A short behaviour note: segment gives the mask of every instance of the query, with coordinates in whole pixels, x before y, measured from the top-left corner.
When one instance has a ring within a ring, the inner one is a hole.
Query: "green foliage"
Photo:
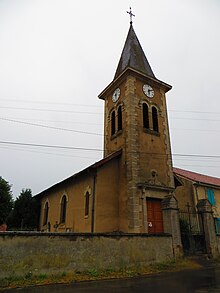
[[[66,277],[67,275],[68,274],[64,271],[63,273],[62,271],[61,277]]]
[[[162,262],[156,263],[152,265],[151,264],[151,269],[152,267],[155,272],[155,270],[158,271],[165,271],[176,267],[177,265],[177,261],[174,259],[170,260],[169,260]]]
[[[0,176],[0,225],[7,222],[8,217],[12,209],[13,205],[12,193],[11,189],[11,185],[9,185],[9,183]]]
[[[113,268],[109,267],[111,268],[106,269],[106,273],[109,274],[114,272]]]
[[[12,212],[9,223],[10,228],[22,230],[33,230],[37,228],[38,222],[38,212],[39,210],[38,203],[34,197],[32,197],[32,193],[31,189],[22,189],[22,190],[18,198],[15,200],[13,212]]]
[[[190,231],[190,225],[187,220],[183,219],[180,219],[180,230],[184,233],[189,233]]]
[[[49,270],[45,274],[44,269],[41,273],[37,274],[31,273],[33,271],[27,270],[25,274],[20,272],[16,271],[16,275],[14,271],[12,271],[10,276],[3,278],[0,277],[0,292],[2,288],[10,288],[21,287],[23,288],[29,286],[44,284],[69,283],[76,281],[77,282],[98,279],[126,278],[130,277],[145,276],[149,274],[161,272],[166,271],[177,271],[185,269],[201,269],[201,265],[191,259],[183,258],[185,259],[180,258],[175,260],[171,259],[163,262],[150,265],[145,267],[135,268],[128,268],[117,270],[110,268],[103,271],[98,271],[94,268],[84,272],[77,271],[75,272],[66,271],[55,273]]]
[[[26,279],[31,279],[33,275],[31,271],[29,272],[27,272],[24,277]]]
[[[89,276],[94,277],[98,277],[99,275],[99,274],[96,269],[92,268],[94,269],[89,269],[87,272]]]
[[[47,274],[40,274],[38,277],[39,280],[43,280],[48,278]]]

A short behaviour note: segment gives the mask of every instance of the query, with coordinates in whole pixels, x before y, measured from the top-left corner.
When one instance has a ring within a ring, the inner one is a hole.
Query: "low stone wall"
[[[127,234],[86,234],[64,233],[16,232],[0,232],[0,270],[2,278],[12,275],[22,275],[31,272],[35,274],[47,273],[48,274],[73,271],[78,272],[86,271],[91,269],[102,270],[110,269],[117,270],[127,268],[139,268],[155,262],[162,262],[173,258],[172,239],[171,235]]]

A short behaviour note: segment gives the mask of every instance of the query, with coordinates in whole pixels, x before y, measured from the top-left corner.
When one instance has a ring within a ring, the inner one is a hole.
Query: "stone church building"
[[[40,201],[41,206],[40,219],[40,231],[101,232],[150,233],[164,233],[164,224],[161,201],[173,192],[178,181],[174,177],[172,169],[172,163],[166,103],[166,93],[170,90],[171,86],[156,78],[137,37],[131,21],[130,27],[113,81],[100,93],[99,98],[105,103],[104,132],[104,158],[83,170],[41,192],[36,196]]]

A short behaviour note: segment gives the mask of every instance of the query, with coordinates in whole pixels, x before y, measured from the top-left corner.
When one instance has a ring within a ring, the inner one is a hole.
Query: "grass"
[[[22,276],[17,276],[14,274],[6,278],[0,280],[0,290],[6,288],[29,287],[27,286],[43,285],[59,283],[66,283],[86,281],[92,280],[96,280],[126,278],[141,276],[167,271],[177,271],[185,269],[197,269],[201,267],[201,266],[191,259],[186,258],[184,259],[172,260],[155,264],[150,265],[138,269],[130,268],[124,268],[126,269],[116,271],[111,268],[101,271],[96,270],[98,269],[92,268],[84,272],[62,272],[58,274],[33,274],[31,271]]]

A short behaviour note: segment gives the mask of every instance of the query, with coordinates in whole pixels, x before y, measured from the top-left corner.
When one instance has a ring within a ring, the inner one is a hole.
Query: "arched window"
[[[118,131],[122,130],[122,106],[119,106],[117,114],[118,116]]]
[[[147,129],[149,129],[149,112],[148,105],[145,103],[143,103],[143,127]]]
[[[43,225],[47,225],[48,221],[49,207],[48,201],[47,203],[46,201],[44,208],[44,212]]]
[[[85,216],[88,216],[89,214],[89,192],[87,191],[85,195]]]
[[[111,115],[111,135],[114,135],[116,130],[115,127],[115,111],[113,111]]]
[[[152,107],[152,116],[153,126],[153,130],[157,132],[159,131],[158,122],[158,112],[156,107]]]
[[[60,223],[65,223],[66,218],[66,214],[67,200],[66,195],[63,195],[61,202],[60,218]]]

